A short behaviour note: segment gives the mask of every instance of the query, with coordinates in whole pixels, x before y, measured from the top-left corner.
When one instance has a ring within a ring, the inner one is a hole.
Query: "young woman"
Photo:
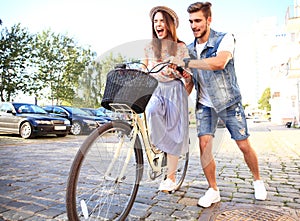
[[[167,160],[168,170],[167,179],[160,184],[159,190],[164,191],[174,191],[176,184],[176,179],[175,174],[179,155],[187,152],[188,148],[189,132],[188,123],[189,125],[188,114],[188,94],[193,86],[191,78],[181,79],[182,75],[171,68],[167,67],[161,71],[153,75],[159,82],[158,86],[154,92],[147,106],[146,111],[147,122],[149,127],[150,138],[154,147],[167,153]],[[157,6],[150,10],[150,16],[152,23],[152,41],[145,49],[145,63],[149,69],[153,68],[157,63],[168,60],[172,57],[175,57],[182,60],[184,58],[189,57],[188,52],[184,43],[178,39],[176,32],[178,25],[178,17],[172,9],[164,6]]]

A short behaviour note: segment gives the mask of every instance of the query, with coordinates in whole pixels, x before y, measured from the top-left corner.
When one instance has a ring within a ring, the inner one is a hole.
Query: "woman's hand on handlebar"
[[[175,57],[171,57],[169,62],[171,63],[168,66],[174,70],[180,72],[180,73],[183,77],[184,79],[185,77],[185,81],[188,82],[192,81],[192,77],[191,73],[190,73],[186,70],[183,68],[182,67],[184,66],[184,62],[180,60]]]
[[[177,66],[184,67],[185,63],[184,64],[183,60],[181,60],[173,56],[171,56],[169,60],[170,64],[173,64]]]

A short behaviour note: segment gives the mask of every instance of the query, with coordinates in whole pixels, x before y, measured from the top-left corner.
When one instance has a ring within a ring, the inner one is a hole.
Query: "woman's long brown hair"
[[[176,56],[177,48],[177,43],[181,42],[183,42],[178,39],[176,32],[176,27],[174,22],[171,16],[166,12],[162,10],[159,10],[155,13],[153,14],[152,21],[152,42],[154,53],[155,58],[159,60],[162,60],[162,41],[166,41],[167,43],[167,51],[170,56]],[[170,39],[160,39],[158,38],[154,28],[154,17],[157,12],[160,12],[162,13],[165,24],[165,28],[167,29],[167,35]]]

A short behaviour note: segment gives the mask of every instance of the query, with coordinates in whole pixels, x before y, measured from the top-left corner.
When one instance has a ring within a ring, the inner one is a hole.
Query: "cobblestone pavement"
[[[265,201],[256,201],[253,196],[252,179],[250,172],[244,161],[241,153],[225,129],[219,128],[216,135],[214,151],[217,165],[217,180],[221,193],[221,202],[206,209],[197,206],[198,199],[206,190],[207,184],[200,166],[198,146],[194,128],[190,128],[191,146],[191,153],[188,171],[185,181],[181,189],[173,194],[157,193],[158,182],[143,182],[138,193],[136,201],[128,219],[130,220],[215,220],[216,215],[225,210],[250,208],[258,210],[263,208],[286,215],[295,220],[300,220],[300,130],[272,125],[268,123],[253,124],[249,123],[252,144],[258,155],[262,178],[265,180],[269,198]],[[69,136],[65,138],[45,137],[29,140],[24,140],[16,136],[8,136],[0,135],[0,220],[66,220],[65,197],[66,182],[72,160],[85,136]]]

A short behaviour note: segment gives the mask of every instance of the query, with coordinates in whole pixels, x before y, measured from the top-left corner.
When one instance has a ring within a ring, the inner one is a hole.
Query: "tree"
[[[258,100],[259,108],[260,109],[264,110],[269,111],[271,110],[271,106],[269,102],[269,101],[271,97],[271,92],[270,88],[266,88],[263,93],[259,101]]]
[[[102,99],[105,87],[107,73],[114,68],[115,65],[124,62],[125,59],[120,55],[114,57],[112,53],[101,60],[97,60],[93,61],[89,67],[82,74],[79,79],[78,96],[76,104],[79,106],[83,105],[87,107],[91,107],[95,108],[99,107]]]
[[[37,39],[38,57],[37,63],[39,79],[50,89],[50,95],[48,98],[57,104],[61,103],[65,101],[71,104],[75,98],[75,94],[78,84],[79,77],[89,65],[95,56],[95,54],[89,48],[85,49],[77,45],[73,39],[63,35],[53,33],[48,30],[39,34]]]
[[[29,33],[27,29],[21,28],[20,24],[15,25],[9,30],[6,28],[1,30],[0,43],[0,97],[1,101],[8,101],[12,98],[17,95],[19,91],[26,90],[28,83],[25,79],[30,77],[26,71],[30,64],[29,60],[34,56],[34,42],[35,36]]]

